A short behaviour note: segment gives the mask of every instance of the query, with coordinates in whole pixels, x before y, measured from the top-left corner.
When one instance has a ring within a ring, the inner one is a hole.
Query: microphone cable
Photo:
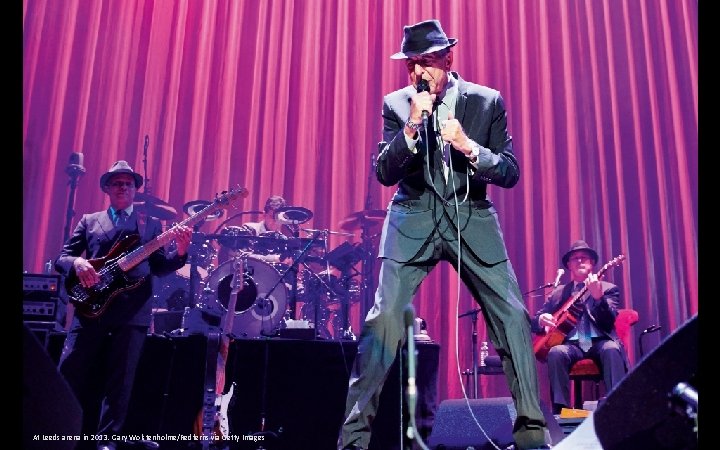
[[[470,403],[462,376],[462,370],[460,366],[459,347],[459,311],[461,282],[462,258],[462,236],[460,223],[459,206],[465,203],[469,195],[470,184],[469,182],[470,162],[468,161],[468,170],[466,170],[466,192],[465,197],[462,202],[458,202],[457,192],[454,174],[453,159],[451,153],[452,146],[448,143],[442,145],[447,145],[449,170],[448,177],[451,182],[453,192],[455,212],[455,224],[457,232],[457,288],[455,322],[455,352],[457,373],[467,408],[473,420],[487,441],[497,450],[502,450],[492,439],[480,423],[475,414]],[[474,366],[472,370],[477,370]],[[475,360],[472,364],[476,364]]]

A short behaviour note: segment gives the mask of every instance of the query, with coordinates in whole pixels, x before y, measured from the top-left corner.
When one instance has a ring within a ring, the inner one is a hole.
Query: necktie
[[[127,212],[124,210],[118,210],[120,211],[116,211],[115,219],[115,223],[116,227],[124,227],[125,224],[127,220]]]
[[[433,119],[434,129],[437,130],[436,135],[436,141],[438,150],[440,153],[440,159],[442,162],[443,177],[447,183],[448,173],[450,162],[450,145],[444,142],[441,136],[441,120],[448,117],[444,112],[446,108],[443,111],[442,118],[438,101],[436,103],[435,114],[432,115]]]
[[[589,316],[587,310],[586,304],[577,327],[578,335],[578,343],[580,348],[585,352],[586,352],[591,348],[592,344]],[[585,283],[580,283],[575,287],[574,292],[578,292],[584,287]]]

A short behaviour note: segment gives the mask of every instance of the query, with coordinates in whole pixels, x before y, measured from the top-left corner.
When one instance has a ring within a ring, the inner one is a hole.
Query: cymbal
[[[307,228],[302,228],[302,232],[303,231],[310,234],[317,233],[323,233],[340,235],[347,236],[356,236],[352,233],[349,233],[336,231],[328,230],[313,229]]]
[[[339,268],[347,268],[362,260],[362,250],[359,243],[351,244],[347,242],[343,242],[341,245],[335,248],[326,255],[327,261],[333,266]]]
[[[306,222],[313,217],[313,213],[308,208],[293,206],[286,206],[276,210],[275,215],[277,221],[282,224],[301,224]]]
[[[138,212],[147,214],[149,216],[157,218],[161,220],[174,220],[177,216],[177,211],[171,206],[163,202],[157,204],[149,201],[142,201],[138,202],[134,202],[134,207],[137,208]]]
[[[145,202],[155,204],[166,205],[170,206],[168,203],[161,199],[152,195],[142,192],[137,192],[134,197],[135,201],[140,202]]]
[[[340,228],[347,231],[361,229],[365,226],[370,226],[381,225],[385,218],[386,214],[386,210],[364,210],[352,213],[340,222]]]
[[[194,200],[196,201],[191,201],[184,204],[183,209],[184,212],[189,215],[193,215],[199,212],[212,203],[213,202],[202,200]],[[217,219],[223,215],[223,209],[219,207],[219,209],[205,217],[205,221],[211,221]]]

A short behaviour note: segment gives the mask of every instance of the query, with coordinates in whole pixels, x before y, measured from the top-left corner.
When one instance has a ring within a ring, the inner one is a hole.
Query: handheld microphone
[[[409,439],[414,439],[415,436],[413,427],[417,396],[416,379],[414,331],[415,313],[413,305],[409,303],[404,310],[404,323],[407,329],[408,373],[408,382],[406,394],[407,398],[408,411],[410,419],[408,423],[406,434]]]
[[[641,334],[644,334],[654,332],[659,330],[663,327],[654,324],[647,328],[643,330]]]
[[[421,78],[417,83],[416,90],[417,88],[417,93],[426,92],[430,92],[429,84],[428,84],[427,80]],[[423,109],[422,114],[423,125],[426,129],[428,120],[429,112]]]
[[[561,268],[557,270],[556,277],[553,283],[553,288],[555,288],[559,285],[560,281],[560,279],[565,272],[564,269]]]

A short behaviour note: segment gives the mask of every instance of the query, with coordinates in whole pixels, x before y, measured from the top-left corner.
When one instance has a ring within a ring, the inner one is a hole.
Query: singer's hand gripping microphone
[[[417,93],[426,92],[430,92],[429,84],[427,80],[421,78],[417,83],[416,87]],[[428,120],[429,112],[423,109],[422,116],[423,126],[427,129]]]

